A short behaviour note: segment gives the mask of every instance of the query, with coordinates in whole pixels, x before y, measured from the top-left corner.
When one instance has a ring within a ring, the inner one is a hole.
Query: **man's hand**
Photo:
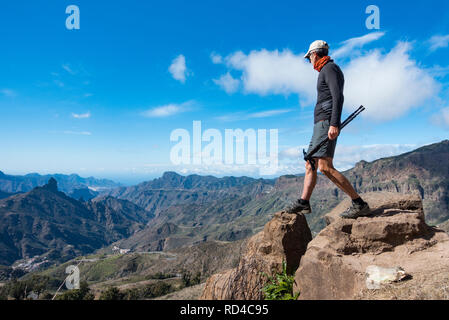
[[[339,133],[339,128],[334,126],[330,126],[328,133],[328,136],[330,140],[333,140],[338,137]]]

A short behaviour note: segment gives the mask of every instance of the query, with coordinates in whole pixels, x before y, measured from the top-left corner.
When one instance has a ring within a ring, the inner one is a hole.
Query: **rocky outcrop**
[[[210,277],[207,281],[201,299],[214,300],[232,299],[237,300],[258,300],[263,298],[263,294],[261,290],[266,281],[264,274],[271,275],[282,270],[282,262],[285,261],[287,266],[287,271],[292,272],[296,270],[305,251],[308,243],[312,238],[311,233],[304,216],[302,215],[289,214],[281,211],[275,214],[272,220],[266,224],[263,230],[249,239],[245,253],[241,258],[239,264],[236,268],[224,271]]]
[[[43,186],[42,187],[42,188],[52,192],[58,192],[58,187],[56,179],[55,179],[52,177],[51,177],[48,182],[48,183]]]
[[[350,199],[344,200],[325,216],[326,226],[312,241],[308,226],[303,216],[278,212],[262,231],[249,240],[246,251],[240,260],[238,267],[214,275],[207,280],[201,299],[263,299],[261,289],[266,281],[261,272],[272,274],[281,270],[282,260],[287,261],[288,271],[295,274],[294,293],[301,292],[298,299],[449,299],[449,291],[445,283],[449,280],[449,235],[442,230],[426,225],[422,201],[419,194],[405,194],[386,192],[371,192],[363,194],[363,198],[368,202],[372,210],[372,216],[355,219],[343,219],[339,216],[350,204]]]
[[[444,231],[449,233],[449,220],[446,220],[446,221],[438,225],[438,228],[442,230],[444,230]]]
[[[328,224],[308,245],[307,250],[295,275],[295,292],[300,291],[299,299],[350,299],[363,298],[367,291],[366,280],[366,270],[368,266],[391,267],[402,267],[412,278],[424,274],[428,274],[444,269],[449,270],[449,237],[445,232],[428,226],[424,220],[424,214],[421,200],[418,195],[408,195],[385,192],[371,192],[363,195],[364,200],[368,202],[373,212],[373,216],[360,218],[353,220],[340,219],[339,215],[351,204],[349,199],[342,202],[325,217]]]

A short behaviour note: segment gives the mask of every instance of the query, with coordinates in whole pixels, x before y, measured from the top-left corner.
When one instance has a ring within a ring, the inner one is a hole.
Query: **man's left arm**
[[[344,99],[343,92],[344,81],[337,68],[338,67],[333,67],[328,69],[325,75],[325,80],[328,86],[332,96],[332,112],[330,121],[329,138],[332,140],[338,136],[339,132],[340,121]]]

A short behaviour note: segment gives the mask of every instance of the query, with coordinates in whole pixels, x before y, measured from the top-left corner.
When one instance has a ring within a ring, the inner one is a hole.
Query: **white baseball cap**
[[[321,40],[316,40],[310,44],[309,49],[304,58],[308,58],[312,52],[317,50],[320,49],[329,49],[329,45],[325,41]]]

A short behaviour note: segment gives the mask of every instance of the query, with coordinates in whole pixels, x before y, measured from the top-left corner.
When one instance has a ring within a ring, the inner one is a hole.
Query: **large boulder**
[[[263,299],[263,294],[261,290],[267,279],[265,275],[272,275],[282,271],[282,262],[286,262],[288,272],[294,272],[297,268],[309,242],[312,238],[311,232],[303,215],[289,214],[282,211],[275,214],[272,220],[266,224],[263,230],[249,239],[245,253],[241,258],[239,264],[236,268],[227,270],[212,276],[207,280],[203,293],[200,299],[207,300],[258,300]]]
[[[438,270],[449,270],[449,236],[445,232],[429,226],[425,223],[421,199],[418,195],[408,195],[385,192],[371,192],[363,195],[364,200],[368,202],[373,212],[373,216],[355,219],[343,219],[338,216],[351,204],[349,199],[342,202],[325,217],[328,226],[321,231],[309,244],[306,252],[295,275],[295,283],[294,292],[300,291],[299,299],[358,299],[367,295],[366,272],[368,266],[377,266],[387,268],[402,267],[412,278],[424,274],[428,274]]]

